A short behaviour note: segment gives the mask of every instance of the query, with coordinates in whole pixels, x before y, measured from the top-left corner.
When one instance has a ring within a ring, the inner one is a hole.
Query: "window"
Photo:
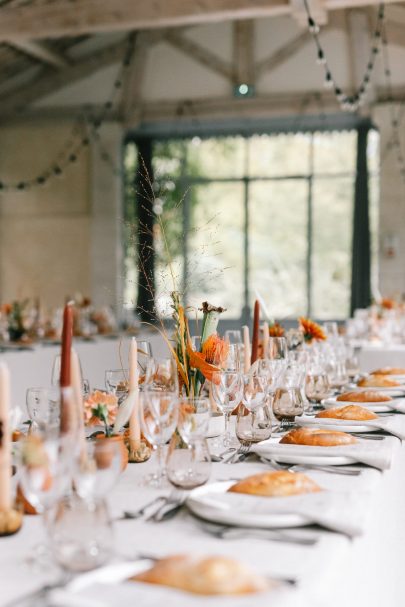
[[[153,163],[157,208],[164,224],[168,246],[165,247],[159,225],[155,229],[157,302],[163,315],[167,310],[168,296],[173,287],[166,269],[169,254],[177,285],[182,292],[188,305],[197,306],[205,299],[227,308],[224,318],[238,319],[242,318],[259,292],[266,303],[271,316],[280,319],[306,314],[319,319],[342,319],[348,316],[350,301],[352,229],[357,140],[356,130],[339,132],[296,133],[292,134],[212,137],[204,139],[198,137],[153,141]],[[378,185],[377,161],[378,157],[378,134],[372,131],[369,138],[370,195],[372,242],[376,242]],[[133,301],[134,285],[127,280],[126,293]],[[127,262],[127,277],[134,277],[134,262]],[[132,152],[129,145],[126,153],[127,169],[135,163],[129,157]],[[127,245],[127,255],[132,254],[132,247]],[[374,261],[376,248],[373,243]]]

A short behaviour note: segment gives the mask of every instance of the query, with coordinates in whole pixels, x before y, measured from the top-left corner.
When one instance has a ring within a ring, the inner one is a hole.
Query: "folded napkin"
[[[334,456],[347,457],[355,463],[362,463],[383,470],[389,468],[391,464],[393,444],[394,438],[387,437],[384,441],[370,441],[358,439],[358,443],[353,445],[333,446],[329,447],[300,445],[282,444],[271,439],[258,444],[252,447],[251,451],[263,456],[269,459],[273,458],[280,459],[284,456],[288,457],[297,456],[307,456],[330,457]]]
[[[348,425],[353,426],[368,426],[372,430],[375,428],[380,429],[402,440],[405,440],[405,417],[399,416],[400,415],[384,418],[383,417],[373,420],[344,420],[328,418],[320,418],[305,416],[295,419],[300,426],[300,422],[306,427],[310,426],[319,427],[337,426],[342,425],[344,432],[344,427]]]
[[[251,516],[252,526],[261,526],[256,517],[266,515],[289,514],[298,515],[303,518],[306,524],[317,524],[327,529],[342,533],[350,537],[354,537],[362,534],[364,522],[364,505],[367,501],[369,494],[363,491],[350,492],[343,492],[321,491],[322,492],[280,498],[274,497],[263,497],[224,492],[206,493],[187,500],[192,510],[194,501],[203,504],[208,515],[215,521],[215,512],[228,513],[245,513],[247,518]]]

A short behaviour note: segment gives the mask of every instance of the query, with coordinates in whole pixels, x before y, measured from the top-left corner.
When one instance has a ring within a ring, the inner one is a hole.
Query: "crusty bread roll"
[[[384,367],[371,372],[372,375],[405,375],[405,368],[397,367]]]
[[[401,387],[400,383],[394,380],[390,379],[383,375],[372,375],[372,376],[364,378],[358,381],[357,385],[360,387],[375,387],[379,388],[388,387]]]
[[[355,438],[347,433],[320,428],[315,428],[299,427],[301,428],[294,429],[287,433],[279,442],[283,444],[292,444],[312,446],[336,446],[352,444],[357,442]]]
[[[358,391],[346,392],[338,396],[336,400],[340,402],[357,402],[361,403],[370,402],[387,402],[392,401],[391,397],[378,392],[370,390],[370,391],[364,390],[366,391]]]
[[[270,589],[270,585],[267,580],[255,574],[241,563],[229,557],[215,556],[202,558],[185,555],[175,555],[157,561],[150,569],[135,576],[131,580],[167,586],[200,595],[238,595],[254,593]]]
[[[302,473],[292,473],[288,471],[271,471],[253,475],[239,481],[228,489],[229,492],[241,493],[246,494],[270,497],[281,497],[321,491],[321,488],[310,478]]]
[[[356,405],[347,405],[347,406],[329,409],[329,410],[319,412],[315,417],[320,418],[327,418],[347,420],[358,420],[360,421],[377,419],[378,416],[374,413],[363,407]]]

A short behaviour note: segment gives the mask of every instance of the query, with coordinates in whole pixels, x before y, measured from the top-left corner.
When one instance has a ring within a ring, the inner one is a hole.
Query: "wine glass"
[[[113,394],[117,396],[119,402],[125,398],[128,394],[129,388],[129,373],[128,369],[115,369],[113,370],[107,370],[105,373],[105,383],[108,393]]]
[[[179,389],[178,382],[178,372],[176,363],[173,358],[151,358],[148,362],[146,371],[145,380],[143,384],[144,390],[160,391],[171,392],[177,394]]]
[[[26,402],[28,414],[31,420],[40,431],[44,431],[49,427],[55,427],[59,424],[60,410],[60,399],[59,388],[32,387],[27,389],[26,394]]]
[[[332,340],[332,341],[339,337],[338,330],[338,326],[337,322],[333,321],[327,321],[323,324],[323,328],[326,335],[328,339]]]
[[[176,488],[189,490],[202,485],[208,481],[211,469],[211,458],[207,441],[204,437],[195,437],[186,444],[182,441],[181,436],[174,434],[170,442],[167,460],[167,473],[168,479]]]
[[[234,409],[240,404],[243,393],[243,376],[237,372],[231,371],[224,371],[222,372],[214,372],[212,379],[212,394],[214,401],[220,410],[224,413],[225,419],[225,430],[223,438],[223,445],[227,447],[231,444],[231,439],[229,427],[230,425],[230,417]]]
[[[158,471],[149,478],[150,482],[156,486],[161,486],[166,475],[163,456],[164,446],[170,439],[176,427],[178,418],[178,399],[175,393],[149,389],[140,393],[140,422],[142,431],[146,438],[157,452],[158,466]]]
[[[243,344],[230,344],[227,357],[224,364],[224,370],[238,372],[240,372],[242,367],[243,361],[243,352],[244,348]]]
[[[76,492],[81,498],[90,501],[96,502],[105,497],[114,486],[121,473],[122,455],[122,447],[120,443],[112,440],[93,440],[85,442],[85,449],[73,464],[73,479]]]
[[[248,374],[243,376],[243,382],[242,403],[249,411],[253,411],[263,406],[264,403],[268,397],[267,384],[267,377],[263,374]]]
[[[46,511],[58,502],[70,488],[72,475],[72,464],[77,454],[73,437],[69,435],[56,438],[37,434],[28,436],[21,441],[20,448],[20,480],[24,495],[37,512],[42,513]]]
[[[183,440],[188,443],[197,438],[205,438],[208,431],[209,423],[211,415],[211,406],[208,398],[180,397],[179,404],[179,412],[177,428]]]
[[[226,332],[225,330],[224,338],[230,345],[235,344],[242,344],[242,335],[240,330],[227,330]]]
[[[147,366],[149,361],[152,357],[152,347],[149,341],[144,340],[142,341],[137,341],[137,354],[138,368],[140,379],[146,375]]]
[[[342,388],[349,382],[349,378],[346,367],[346,363],[345,359],[340,356],[335,355],[330,358],[329,362],[328,375],[330,386],[338,390]]]
[[[57,354],[54,358],[51,375],[51,386],[58,387],[60,382],[61,362],[61,355]],[[82,379],[83,385],[82,389],[84,397],[88,396],[90,392],[90,383],[88,379]],[[80,359],[78,356],[80,371],[80,377],[83,378],[83,374]]]
[[[286,338],[282,337],[269,337],[268,350],[267,355],[264,357],[271,360],[283,360],[287,359],[288,351],[287,342]]]
[[[274,415],[280,423],[279,431],[282,431],[293,428],[295,417],[303,414],[305,403],[305,399],[303,395],[303,383],[305,376],[305,369],[300,365],[290,363],[285,370],[281,379],[279,387],[276,389],[272,405]]]

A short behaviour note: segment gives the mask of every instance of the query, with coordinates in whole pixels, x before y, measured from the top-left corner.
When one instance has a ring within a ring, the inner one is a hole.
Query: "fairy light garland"
[[[389,104],[391,130],[391,136],[387,146],[387,150],[394,149],[399,170],[402,180],[405,186],[405,157],[401,147],[400,131],[402,114],[399,109],[397,114],[395,113],[392,79],[392,72],[390,66],[388,50],[388,41],[386,29],[384,27],[382,39],[382,54],[383,68],[387,94],[387,101]]]
[[[89,115],[85,107],[75,123],[69,136],[54,160],[42,171],[32,178],[19,180],[14,182],[10,182],[0,179],[0,193],[14,191],[25,191],[35,187],[45,186],[51,179],[62,176],[69,166],[76,163],[84,149],[89,146],[91,139],[95,139],[113,106],[114,102],[124,83],[125,74],[132,62],[135,34],[131,34],[128,38],[128,42],[118,75],[115,79],[110,97],[103,105],[100,115],[96,117]]]
[[[333,91],[341,109],[345,111],[355,112],[364,103],[375,66],[377,56],[380,50],[382,36],[384,17],[384,3],[379,5],[377,20],[370,49],[369,57],[365,72],[357,90],[350,95],[345,94],[341,88],[336,82],[320,40],[320,28],[311,14],[308,3],[308,0],[304,0],[304,4],[307,15],[308,27],[315,43],[317,54],[317,63],[323,66],[325,74],[324,87]]]

